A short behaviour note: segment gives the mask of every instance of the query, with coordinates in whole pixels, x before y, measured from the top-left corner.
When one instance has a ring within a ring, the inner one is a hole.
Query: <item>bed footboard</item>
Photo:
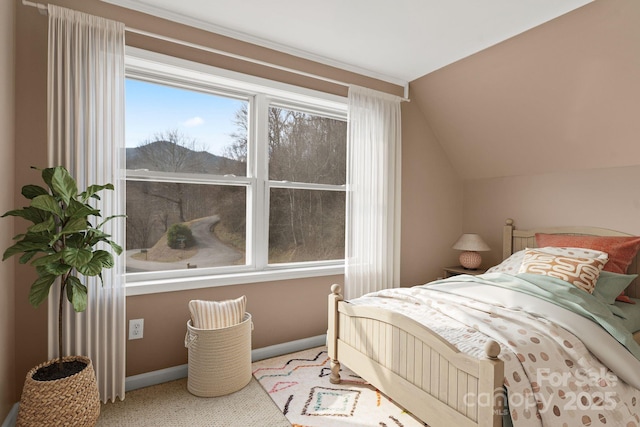
[[[340,363],[345,365],[418,418],[433,427],[443,426],[496,427],[502,426],[502,416],[504,409],[503,393],[504,365],[498,358],[500,347],[495,341],[489,341],[485,349],[487,358],[476,359],[461,352],[437,334],[415,321],[401,314],[374,307],[356,306],[342,300],[340,285],[333,285],[329,297],[327,345],[331,364],[330,382],[340,383]]]

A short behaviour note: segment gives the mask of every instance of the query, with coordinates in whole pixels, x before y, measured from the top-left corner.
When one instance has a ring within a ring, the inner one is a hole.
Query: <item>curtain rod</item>
[[[39,3],[32,2],[27,0],[22,0],[23,5],[37,8],[39,12],[43,15],[47,15],[48,14],[48,10],[47,5]]]
[[[303,71],[294,69],[263,61],[205,46],[142,30],[130,27],[125,27],[126,31],[144,36],[161,40],[208,52],[225,56],[247,62],[287,72],[346,87],[350,87],[351,84],[341,81]],[[23,5],[37,8],[42,15],[48,15],[48,9],[46,4],[38,3],[27,0],[22,0]],[[408,93],[409,86],[408,83],[404,85],[404,97],[400,97],[402,101],[409,102]]]

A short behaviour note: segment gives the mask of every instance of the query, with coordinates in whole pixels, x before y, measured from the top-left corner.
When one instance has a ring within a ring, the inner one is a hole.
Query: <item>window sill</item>
[[[330,265],[330,266],[298,268],[224,274],[152,280],[129,283],[126,286],[126,296],[133,296],[166,292],[181,291],[222,286],[295,279],[336,275],[344,275],[344,265]]]

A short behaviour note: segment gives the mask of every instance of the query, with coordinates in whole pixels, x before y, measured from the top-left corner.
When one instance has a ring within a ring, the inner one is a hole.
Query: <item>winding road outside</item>
[[[194,238],[197,243],[195,247],[197,253],[191,257],[177,262],[158,262],[142,260],[133,258],[133,255],[140,253],[140,249],[133,249],[127,250],[126,261],[126,268],[127,272],[138,272],[183,269],[187,269],[187,263],[198,268],[207,267],[226,266],[235,264],[237,260],[242,259],[243,254],[234,248],[226,245],[219,240],[212,231],[214,226],[220,219],[218,215],[198,219],[191,222],[191,230]]]

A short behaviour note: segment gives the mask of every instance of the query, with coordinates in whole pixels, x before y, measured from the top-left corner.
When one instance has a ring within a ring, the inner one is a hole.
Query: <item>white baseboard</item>
[[[187,377],[188,373],[188,364],[168,368],[154,371],[132,376],[126,378],[125,387],[125,391],[129,391]],[[278,356],[319,346],[326,345],[326,335],[318,335],[320,336],[311,337],[270,346],[252,350],[252,361],[256,361]]]
[[[252,350],[252,362],[295,352],[315,347],[326,345],[326,334],[297,340],[270,346]]]
[[[16,423],[18,411],[19,403],[15,403],[5,419],[1,427],[14,427]]]
[[[187,377],[188,371],[188,364],[182,365],[127,377],[125,381],[125,390],[129,391],[162,383]],[[320,336],[311,337],[270,346],[252,350],[252,361],[256,361],[278,356],[319,346],[326,345],[326,335],[318,335]],[[14,427],[16,423],[19,403],[16,403],[8,414],[1,427]]]

